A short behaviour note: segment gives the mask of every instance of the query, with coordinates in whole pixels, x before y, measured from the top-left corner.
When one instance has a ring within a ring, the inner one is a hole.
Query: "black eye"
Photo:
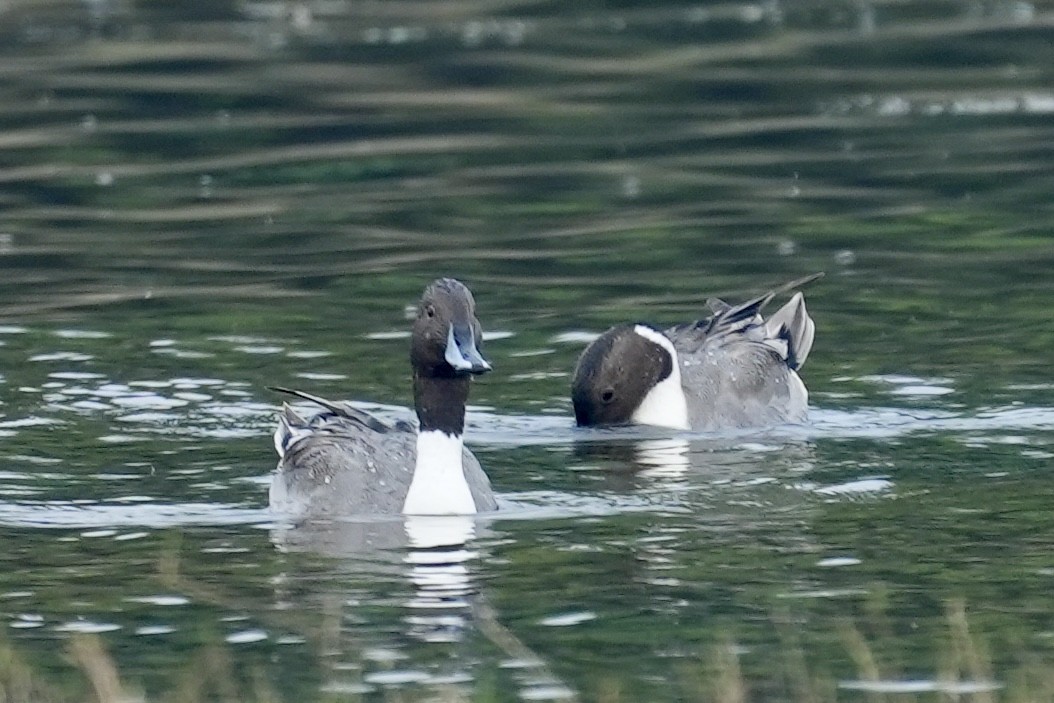
[[[614,391],[611,389],[605,389],[601,395],[601,399],[604,403],[608,403],[612,401],[614,397]]]
[[[425,309],[425,313],[429,318],[433,318],[435,315],[435,309],[432,305],[428,305]]]

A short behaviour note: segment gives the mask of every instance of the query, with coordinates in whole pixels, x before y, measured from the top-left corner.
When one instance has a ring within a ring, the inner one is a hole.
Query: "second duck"
[[[619,325],[608,330],[585,349],[578,362],[572,382],[572,397],[577,423],[581,426],[640,424],[705,431],[764,426],[805,420],[809,395],[798,373],[812,347],[815,328],[800,291],[766,321],[760,311],[776,294],[806,284],[823,274],[814,274],[735,306],[714,298],[708,301],[712,316],[662,331],[644,323]]]

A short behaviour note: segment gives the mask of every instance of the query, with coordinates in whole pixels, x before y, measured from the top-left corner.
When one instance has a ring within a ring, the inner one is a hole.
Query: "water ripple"
[[[149,502],[130,505],[107,503],[52,501],[33,503],[0,501],[0,525],[11,527],[57,528],[81,528],[146,527],[158,529],[175,527],[229,525],[253,525],[268,526],[272,518],[267,509],[251,509],[235,505],[226,505],[219,503],[173,503]]]

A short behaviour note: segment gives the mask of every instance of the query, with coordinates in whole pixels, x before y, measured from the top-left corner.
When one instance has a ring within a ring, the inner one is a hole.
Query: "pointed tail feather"
[[[339,403],[299,390],[282,387],[268,387],[269,389],[315,403],[337,416],[356,422],[377,432],[386,432],[392,429],[391,425],[377,418],[365,411],[353,407],[346,403]]]
[[[771,291],[772,296],[781,294],[788,291],[800,288],[824,276],[825,272],[817,272],[791,281],[781,285]]]
[[[734,306],[732,306],[717,298],[711,298],[706,301],[709,308],[716,314],[708,321],[711,327],[724,326],[733,326],[738,323],[754,321],[761,311],[774,295],[773,291]]]
[[[817,272],[783,284],[769,291],[754,298],[733,306],[717,298],[711,298],[707,300],[707,305],[713,314],[711,318],[704,319],[696,323],[696,327],[706,327],[709,332],[721,328],[732,329],[745,322],[760,322],[759,316],[763,308],[776,296],[803,286],[824,276],[824,272]],[[811,336],[809,344],[811,347]]]
[[[338,404],[321,397],[299,390],[274,386],[267,389],[294,396],[317,404],[337,414],[345,415],[345,409],[343,404]]]

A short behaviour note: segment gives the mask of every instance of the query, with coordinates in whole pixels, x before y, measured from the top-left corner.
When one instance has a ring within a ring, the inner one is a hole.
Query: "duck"
[[[816,327],[806,308],[803,294],[799,291],[766,320],[760,312],[777,295],[800,287],[824,275],[820,273],[798,279],[735,306],[713,297],[707,301],[711,316],[663,330],[646,322],[616,324],[590,343],[580,356],[572,377],[571,396],[577,425],[584,427],[637,424],[696,431],[720,431],[805,422],[808,410],[808,391],[798,373],[812,349]]]
[[[488,478],[475,456],[462,444],[471,378],[493,369],[481,353],[482,328],[476,316],[474,296],[464,284],[451,278],[440,278],[426,287],[420,300],[411,331],[410,359],[417,426],[405,421],[388,422],[350,404],[333,401],[295,389],[276,387],[272,389],[318,405],[316,414],[301,415],[285,402],[280,412],[273,440],[280,460],[272,477],[269,500],[272,511],[298,522],[366,515],[467,515],[496,509],[496,501]]]

